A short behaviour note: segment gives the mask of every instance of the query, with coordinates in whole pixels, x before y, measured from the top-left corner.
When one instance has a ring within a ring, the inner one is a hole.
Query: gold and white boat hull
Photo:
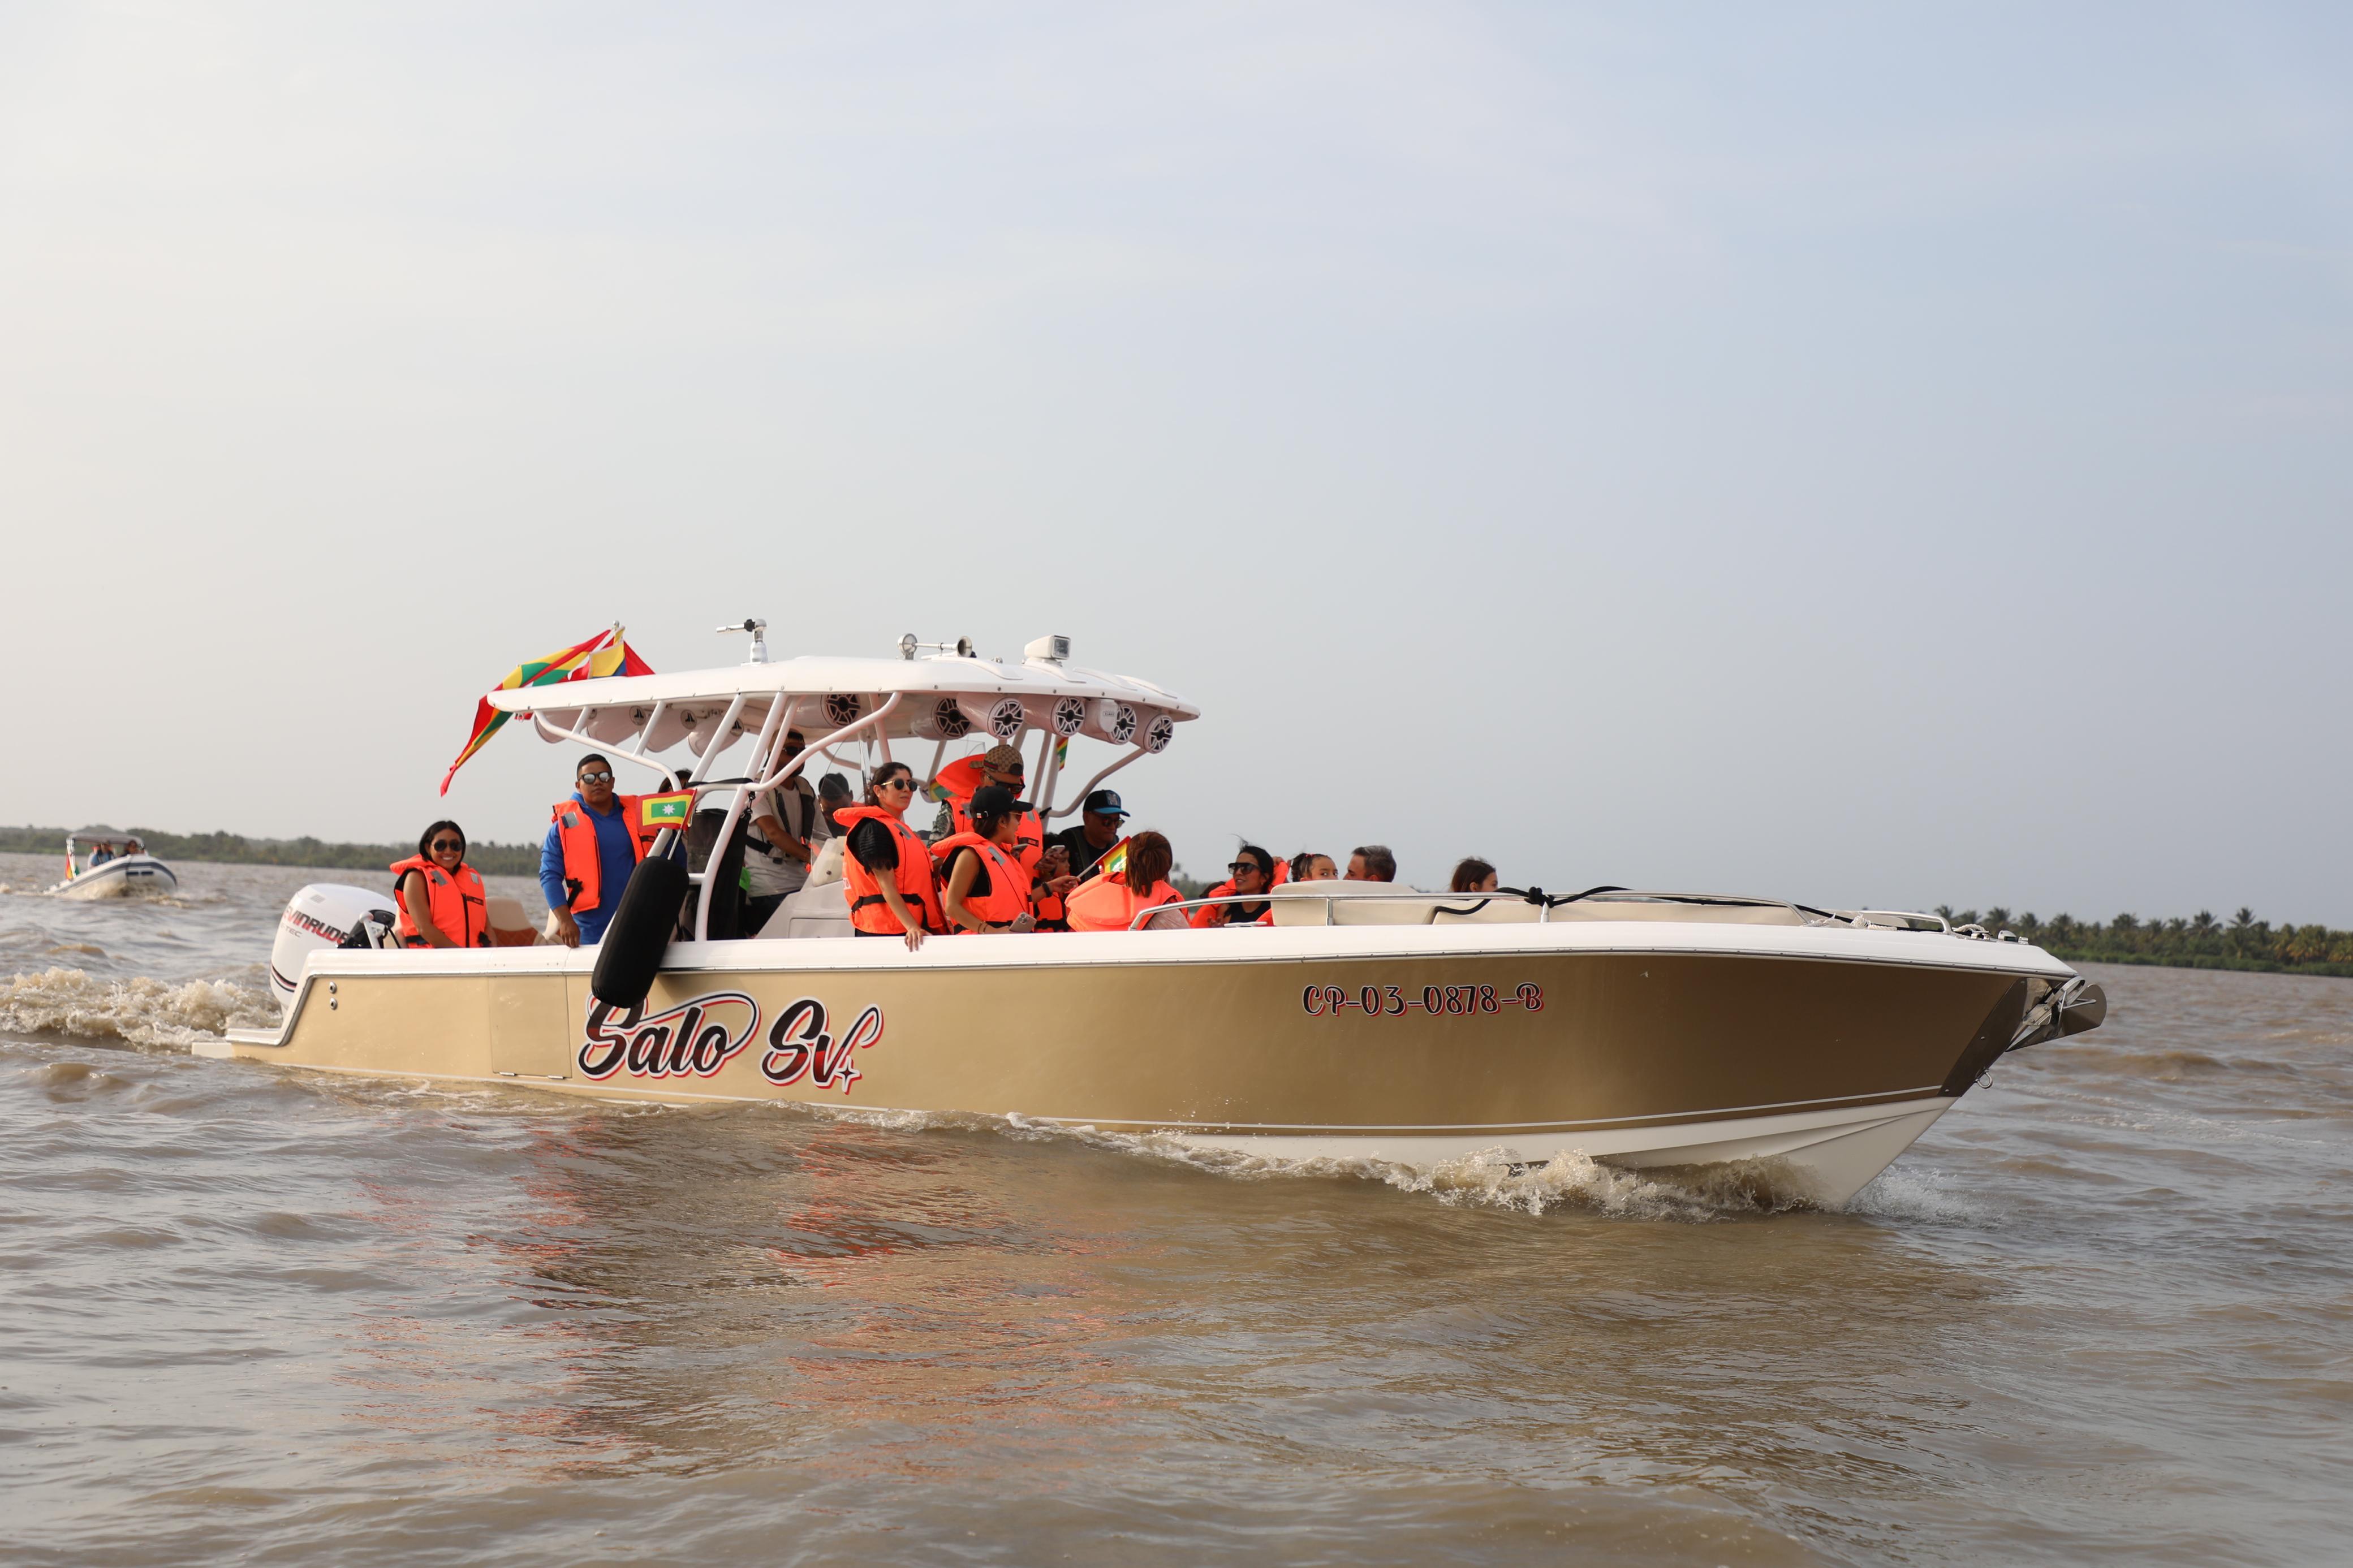
[[[846,939],[679,943],[642,1007],[618,1014],[589,994],[594,950],[322,951],[312,954],[280,1032],[238,1032],[206,1053],[327,1071],[531,1087],[582,1095],[659,1101],[781,1100],[884,1111],[970,1113],[1120,1132],[1166,1133],[1200,1145],[1286,1158],[1358,1158],[1422,1165],[1489,1151],[1535,1163],[1572,1151],[1635,1169],[1767,1160],[1816,1202],[1841,1205],[1907,1148],[2004,1050],[2064,1031],[2052,1020],[2080,983],[2067,966],[2031,946],[1906,930],[1586,921],[1504,926],[1318,926],[935,939],[913,954],[895,942]]]

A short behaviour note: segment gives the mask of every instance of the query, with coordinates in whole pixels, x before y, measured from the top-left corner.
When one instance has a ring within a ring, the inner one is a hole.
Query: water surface
[[[1087,1140],[986,1121],[875,1124],[781,1108],[622,1109],[517,1092],[418,1089],[189,1058],[186,1042],[273,1016],[260,970],[277,909],[301,882],[364,875],[186,865],[181,898],[161,906],[69,904],[22,894],[56,879],[47,858],[1,858],[0,1065],[0,1467],[12,1563],[2339,1563],[2353,1480],[2353,980],[2103,969],[2115,1008],[2103,1032],[2014,1056],[1846,1213],[1778,1210],[1751,1193],[1680,1189],[1573,1161],[1520,1176],[1492,1162],[1421,1172],[1200,1163],[1144,1141]]]

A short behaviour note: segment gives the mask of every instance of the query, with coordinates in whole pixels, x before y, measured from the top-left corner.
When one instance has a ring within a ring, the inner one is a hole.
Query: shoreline
[[[2353,963],[2325,961],[2303,963],[2220,955],[2192,954],[2165,955],[2132,952],[2092,952],[2047,946],[2042,950],[2069,963],[2099,963],[2124,966],[2156,967],[2308,975],[2333,978],[2353,978]]]
[[[137,837],[150,853],[165,861],[255,865],[384,872],[394,863],[415,854],[415,846],[324,841],[308,837],[288,839],[259,839],[220,831],[190,836],[135,826],[120,830],[124,837]],[[470,841],[466,858],[482,875],[537,876],[540,852],[538,844],[513,845]],[[72,829],[29,826],[0,827],[0,853],[51,856],[62,861],[65,840]]]

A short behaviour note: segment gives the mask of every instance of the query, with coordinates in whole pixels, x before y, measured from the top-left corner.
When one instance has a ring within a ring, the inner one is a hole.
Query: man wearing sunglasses
[[[594,945],[601,939],[647,842],[637,828],[637,797],[616,794],[613,766],[602,754],[589,753],[576,764],[575,794],[552,808],[552,821],[543,844],[538,879],[562,941],[566,946]]]

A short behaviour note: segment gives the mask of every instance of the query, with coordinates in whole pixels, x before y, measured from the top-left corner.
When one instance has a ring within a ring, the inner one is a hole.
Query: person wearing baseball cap
[[[1068,855],[1070,873],[1084,880],[1101,858],[1120,840],[1128,814],[1117,791],[1099,788],[1085,796],[1079,824],[1050,836],[1046,841],[1050,847],[1061,847]]]
[[[1050,859],[1042,818],[1022,796],[1027,765],[1018,748],[1001,742],[978,754],[961,758],[942,767],[933,784],[949,805],[954,834],[975,832],[971,804],[978,789],[993,785],[1003,788],[1015,797],[1018,816],[1011,854],[1035,882],[1039,923],[1048,929],[1060,929],[1064,921],[1060,894],[1070,875],[1066,868]]]

